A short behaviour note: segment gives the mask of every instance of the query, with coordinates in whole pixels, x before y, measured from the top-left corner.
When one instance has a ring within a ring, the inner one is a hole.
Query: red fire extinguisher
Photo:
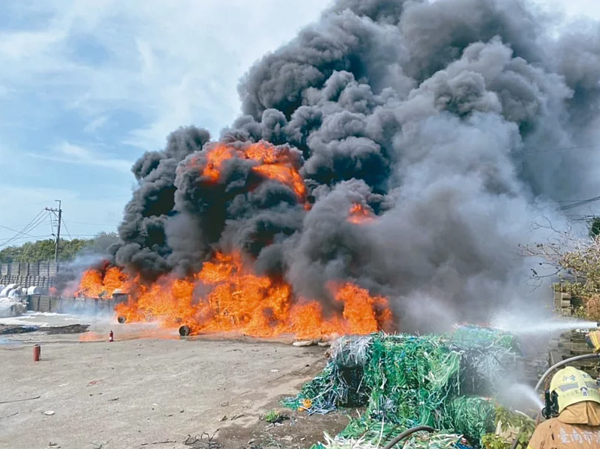
[[[34,347],[33,352],[34,362],[38,362],[40,360],[41,356],[41,348],[39,344],[35,344]]]
[[[114,335],[112,329],[109,334],[109,342],[113,342],[114,340]]]

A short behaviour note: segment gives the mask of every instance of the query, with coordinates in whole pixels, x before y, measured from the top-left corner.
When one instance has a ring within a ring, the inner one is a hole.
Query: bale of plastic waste
[[[375,334],[363,337],[344,337],[332,343],[329,362],[321,374],[303,386],[299,394],[284,401],[284,405],[312,413],[325,414],[339,407],[366,406],[366,412],[359,418],[353,419],[339,436],[345,440],[388,441],[408,428],[425,425],[453,434],[462,434],[477,445],[484,435],[494,428],[495,402],[482,397],[494,392],[494,376],[502,376],[513,368],[521,356],[517,341],[509,334],[491,329],[470,326],[463,329],[459,328],[449,335],[427,335],[423,336]]]

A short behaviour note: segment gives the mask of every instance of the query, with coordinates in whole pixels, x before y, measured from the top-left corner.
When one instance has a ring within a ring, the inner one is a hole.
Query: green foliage
[[[591,238],[578,238],[565,232],[558,234],[557,241],[545,244],[539,244],[526,248],[525,254],[545,261],[542,266],[546,265],[556,271],[550,275],[539,275],[534,269],[534,275],[541,279],[557,275],[558,281],[554,286],[555,292],[570,293],[572,297],[581,300],[585,309],[578,312],[586,318],[591,319],[600,319],[600,235],[595,235]],[[600,217],[596,224],[600,227]]]
[[[600,236],[600,217],[595,217],[592,221],[590,227],[590,237],[595,238],[599,236]]]
[[[28,242],[20,246],[12,246],[0,250],[0,263],[22,262],[27,263],[47,261],[54,260],[55,252],[55,240],[50,239],[33,242]],[[97,253],[105,251],[112,244],[119,240],[115,233],[102,233],[91,239],[77,239],[67,240],[61,239],[59,247],[59,261],[66,261],[72,260],[79,254],[87,252],[92,253]]]
[[[266,414],[264,418],[266,422],[271,423],[275,423],[281,421],[281,416],[277,411],[273,410],[271,410]]]
[[[512,428],[518,430],[518,442],[517,449],[526,449],[535,429],[535,421],[532,419],[522,414],[513,412],[503,407],[496,408],[496,425],[500,424],[501,431],[507,431]],[[495,434],[487,434],[482,439],[482,444],[484,449],[510,449],[514,441],[508,441],[500,436]]]
[[[486,434],[482,439],[482,444],[484,449],[510,449],[511,443],[506,441],[505,439],[495,434]]]

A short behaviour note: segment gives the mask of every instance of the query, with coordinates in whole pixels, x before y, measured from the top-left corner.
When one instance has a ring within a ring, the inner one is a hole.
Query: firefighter
[[[552,379],[546,405],[546,414],[554,417],[540,424],[536,429],[529,444],[527,449],[600,449],[600,392],[596,382],[586,373],[570,366],[557,372]]]
[[[596,330],[586,335],[586,341],[589,347],[594,349],[594,353],[598,354],[599,352],[600,354],[600,330]]]

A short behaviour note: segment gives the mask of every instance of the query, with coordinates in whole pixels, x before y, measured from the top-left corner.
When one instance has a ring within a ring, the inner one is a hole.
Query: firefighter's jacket
[[[596,449],[600,448],[600,404],[592,402],[581,402],[568,407],[557,417],[546,421],[540,424],[536,429],[528,446],[528,449]]]

